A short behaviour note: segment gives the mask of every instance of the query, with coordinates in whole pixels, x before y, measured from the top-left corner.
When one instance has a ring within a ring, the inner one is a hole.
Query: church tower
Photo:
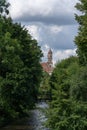
[[[48,52],[47,59],[48,57],[48,63],[51,68],[53,64],[52,59],[52,52],[51,48]]]
[[[46,62],[42,62],[41,65],[44,71],[48,73],[50,76],[52,73],[54,68],[53,68],[52,55],[52,51],[53,50],[49,49],[47,56],[48,61]]]

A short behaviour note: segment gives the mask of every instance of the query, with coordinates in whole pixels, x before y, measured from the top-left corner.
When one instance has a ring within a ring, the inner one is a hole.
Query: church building
[[[53,70],[53,66],[52,57],[52,52],[51,48],[48,52],[47,57],[48,61],[46,62],[41,63],[43,70],[49,74],[50,76]]]

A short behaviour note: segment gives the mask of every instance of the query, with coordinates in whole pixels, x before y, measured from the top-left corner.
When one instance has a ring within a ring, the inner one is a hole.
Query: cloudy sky
[[[74,19],[74,14],[77,12],[74,6],[79,1],[77,0],[8,0],[10,3],[11,4],[10,9],[10,14],[14,21],[19,22],[26,27],[29,31],[33,38],[37,39],[38,42],[44,54],[45,58],[42,59],[45,60],[46,60],[47,51],[51,48],[53,52],[53,59],[54,63],[60,60],[75,54],[76,47],[74,43],[74,38],[77,34],[78,29],[77,31],[78,26],[77,22]]]

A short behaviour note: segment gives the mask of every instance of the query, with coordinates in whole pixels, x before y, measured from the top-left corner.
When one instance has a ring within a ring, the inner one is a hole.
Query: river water
[[[43,102],[39,102],[36,104],[36,108],[35,109],[30,111],[30,116],[27,118],[21,119],[16,121],[10,125],[3,127],[5,128],[0,129],[1,130],[50,130],[44,126],[44,124],[47,120],[47,119],[44,112],[45,109],[48,108],[48,104],[46,102],[42,101]]]

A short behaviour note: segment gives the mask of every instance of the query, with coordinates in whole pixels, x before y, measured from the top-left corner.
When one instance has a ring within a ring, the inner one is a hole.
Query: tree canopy
[[[67,59],[63,60],[59,63],[57,63],[50,80],[50,84],[52,89],[52,100],[50,106],[50,108],[48,114],[48,123],[50,128],[56,130],[86,130],[87,128],[87,0],[78,0],[80,1],[76,4],[76,8],[80,11],[80,13],[75,15],[75,18],[79,24],[78,33],[76,37],[75,38],[75,43],[77,46],[77,57],[71,57]]]
[[[80,15],[76,14],[75,17],[75,18],[79,24],[78,34],[75,39],[75,42],[77,46],[77,53],[79,57],[79,60],[82,65],[86,65],[87,63],[87,0],[78,0],[80,1],[76,4],[76,8],[81,12]]]
[[[7,13],[5,14],[9,14],[8,6],[9,8],[10,4],[5,0],[0,0],[0,14]]]
[[[41,80],[42,70],[40,63],[41,57],[42,57],[42,53],[40,47],[35,39],[34,40],[30,34],[29,34],[27,29],[25,27],[18,23],[14,23],[10,17],[6,17],[6,13],[4,17],[3,13],[5,12],[7,13],[8,8],[9,4],[4,0],[0,1],[0,8],[1,12],[0,21],[0,123],[1,123],[5,120],[11,118],[16,118],[16,117],[25,115],[29,109],[33,108],[34,104],[37,99],[37,96],[40,83]]]

